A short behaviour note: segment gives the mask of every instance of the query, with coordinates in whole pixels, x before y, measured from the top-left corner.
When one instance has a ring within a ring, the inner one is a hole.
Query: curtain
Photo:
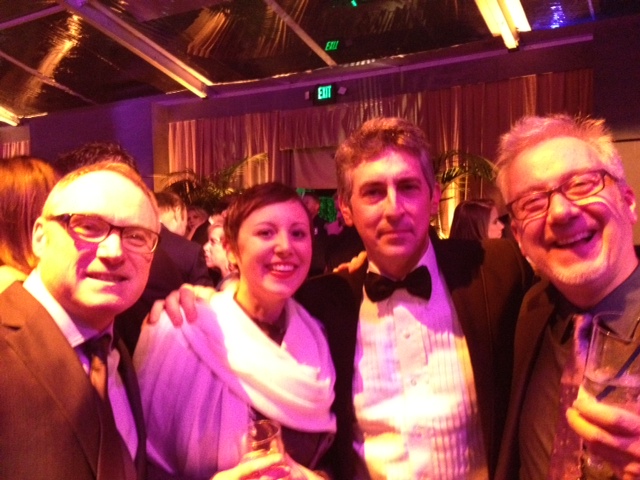
[[[1,152],[1,158],[9,158],[20,155],[30,155],[30,140],[22,140],[20,141],[14,141],[6,142],[1,144],[2,151]]]
[[[432,155],[456,149],[494,159],[499,138],[517,119],[526,114],[566,113],[587,115],[592,113],[593,74],[591,69],[533,75],[500,81],[457,86],[440,90],[390,95],[382,91],[375,78],[361,79],[353,87],[364,93],[365,100],[319,107],[214,118],[205,118],[169,123],[169,165],[172,172],[189,168],[205,176],[253,155],[267,154],[268,164],[253,171],[246,183],[277,180],[299,188],[295,182],[300,176],[300,159],[306,159],[305,172],[313,171],[314,162],[325,162],[327,149],[333,149],[367,119],[376,116],[399,116],[409,119],[424,129],[431,143]],[[456,190],[451,194],[454,205],[465,190],[478,185],[465,185],[462,193]],[[324,163],[318,171],[328,172]],[[325,178],[319,181],[323,185],[330,181]],[[314,158],[315,151],[323,158]]]

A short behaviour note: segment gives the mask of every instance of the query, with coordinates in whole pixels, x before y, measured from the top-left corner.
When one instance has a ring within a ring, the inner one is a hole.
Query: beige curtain
[[[30,140],[23,140],[21,141],[16,141],[6,142],[1,144],[2,151],[1,152],[1,158],[9,158],[20,155],[30,155]]]
[[[366,119],[382,115],[404,117],[421,126],[428,135],[434,155],[454,149],[476,154],[492,159],[495,155],[499,136],[508,130],[513,122],[525,114],[545,114],[555,112],[589,115],[592,111],[593,75],[591,69],[533,75],[496,82],[457,86],[445,89],[415,93],[391,95],[381,90],[375,79],[363,79],[354,87],[366,95],[364,101],[294,110],[214,118],[197,119],[171,123],[169,127],[169,164],[172,172],[190,168],[201,174],[206,175],[253,155],[264,153],[269,157],[268,167],[253,176],[252,181],[278,180],[292,185],[294,159],[305,156],[292,154],[299,150],[316,150],[322,152],[335,147],[352,131],[360,126]],[[460,194],[457,189],[452,195],[452,205],[456,204]]]

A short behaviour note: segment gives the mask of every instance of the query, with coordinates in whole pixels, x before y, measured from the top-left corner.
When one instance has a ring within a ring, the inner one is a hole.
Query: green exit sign
[[[315,105],[321,105],[326,104],[335,103],[337,98],[336,85],[334,84],[327,84],[314,87],[312,94],[312,100]]]
[[[339,40],[330,40],[329,42],[328,40],[325,46],[325,51],[337,51],[339,46]]]

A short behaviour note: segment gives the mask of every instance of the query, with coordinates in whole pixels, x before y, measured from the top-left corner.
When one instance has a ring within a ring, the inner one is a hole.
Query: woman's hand
[[[247,477],[254,479],[263,478],[253,474],[272,466],[284,463],[284,458],[282,454],[278,453],[270,453],[272,454],[263,455],[248,459],[244,459],[240,464],[230,469],[219,472],[213,476],[211,480],[241,480]],[[271,477],[264,475],[264,480],[271,480]]]

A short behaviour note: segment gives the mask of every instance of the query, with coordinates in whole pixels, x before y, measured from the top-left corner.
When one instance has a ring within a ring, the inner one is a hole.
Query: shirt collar
[[[60,329],[72,348],[74,348],[91,338],[99,335],[103,333],[108,333],[113,337],[113,325],[103,332],[98,331],[75,322],[47,289],[42,280],[38,268],[35,268],[24,282],[23,286],[45,309],[53,319]]]

